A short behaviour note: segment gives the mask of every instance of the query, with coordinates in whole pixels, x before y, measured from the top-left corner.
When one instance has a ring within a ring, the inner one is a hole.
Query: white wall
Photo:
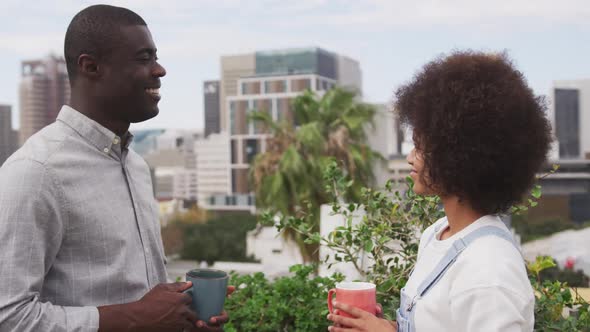
[[[247,235],[247,255],[253,255],[260,260],[263,271],[267,274],[275,276],[284,275],[288,274],[289,267],[296,264],[302,264],[303,260],[296,243],[292,241],[286,241],[284,237],[277,231],[275,227],[261,227],[251,231]]]

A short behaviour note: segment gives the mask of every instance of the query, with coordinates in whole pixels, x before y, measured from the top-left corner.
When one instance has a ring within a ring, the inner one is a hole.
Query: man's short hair
[[[117,43],[118,29],[124,26],[140,25],[147,26],[146,22],[137,14],[129,9],[106,5],[94,5],[84,9],[74,16],[68,27],[65,37],[64,52],[69,79],[71,83],[76,79],[77,73],[77,65],[78,57],[82,54],[89,54],[99,58],[107,56]]]

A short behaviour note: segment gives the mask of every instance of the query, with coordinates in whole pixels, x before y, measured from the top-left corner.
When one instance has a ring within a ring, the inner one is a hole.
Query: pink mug
[[[329,312],[333,313],[332,299],[334,294],[336,294],[336,299],[338,302],[347,304],[359,308],[376,316],[377,305],[376,304],[376,288],[375,284],[364,282],[342,282],[337,284],[335,289],[330,289],[329,291],[327,300]],[[340,315],[347,317],[351,317],[351,316],[341,311]]]

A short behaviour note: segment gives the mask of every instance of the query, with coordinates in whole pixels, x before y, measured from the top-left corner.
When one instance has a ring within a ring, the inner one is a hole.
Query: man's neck
[[[130,125],[130,123],[125,122],[109,118],[107,114],[101,108],[97,103],[89,101],[89,98],[80,98],[72,94],[71,100],[69,104],[72,108],[98,123],[104,127],[108,129],[120,137],[123,137],[128,130]]]
[[[483,214],[475,211],[468,203],[459,200],[458,196],[441,197],[448,223],[448,228],[444,230],[441,235],[441,240],[448,238],[464,229],[483,216]]]

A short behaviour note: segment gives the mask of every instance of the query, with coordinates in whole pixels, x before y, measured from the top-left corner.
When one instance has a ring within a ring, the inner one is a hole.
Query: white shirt
[[[520,252],[511,243],[497,236],[487,236],[476,239],[460,254],[457,260],[442,277],[440,281],[420,299],[416,303],[414,317],[416,331],[501,331],[505,332],[516,331],[532,331],[534,326],[534,294]],[[458,233],[444,240],[439,240],[440,234],[448,224],[446,217],[439,220],[425,231],[421,238],[416,267],[406,286],[406,293],[412,298],[416,293],[419,286],[435,267],[450,247],[454,241],[481,227],[492,225],[508,231],[498,216],[487,215],[479,219]],[[439,231],[426,245],[436,227]]]

